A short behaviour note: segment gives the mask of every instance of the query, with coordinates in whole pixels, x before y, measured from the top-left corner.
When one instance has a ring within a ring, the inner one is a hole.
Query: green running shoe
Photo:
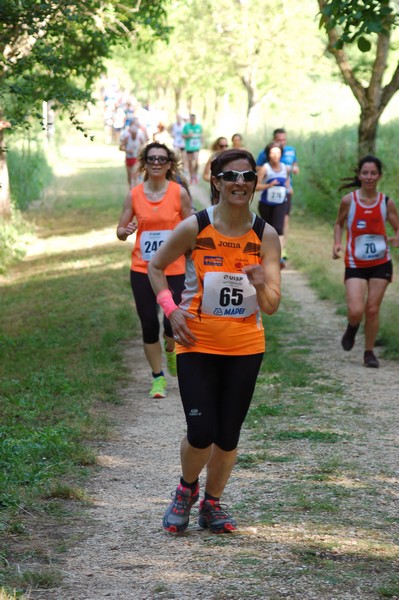
[[[167,345],[165,339],[164,344],[164,345],[167,363],[167,369],[170,375],[174,377],[177,376],[176,354],[175,349],[171,352],[167,350]]]
[[[165,398],[166,396],[166,390],[167,384],[166,379],[164,376],[160,376],[153,379],[153,383],[149,394],[151,398]]]

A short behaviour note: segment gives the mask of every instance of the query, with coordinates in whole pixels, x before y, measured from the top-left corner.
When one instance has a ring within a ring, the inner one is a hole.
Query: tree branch
[[[393,96],[399,88],[399,62],[394,73],[390,82],[383,88],[381,98],[379,111],[379,115],[381,115],[387,105]]]
[[[380,33],[378,36],[376,56],[371,73],[372,73],[369,86],[367,91],[367,95],[370,101],[377,106],[380,107],[383,77],[387,64],[387,59],[389,50],[390,32],[390,25],[389,27],[389,34]]]
[[[348,61],[346,53],[341,49],[336,49],[336,44],[340,38],[336,29],[328,27],[330,20],[327,16],[325,20],[329,43],[328,48],[335,58],[344,80],[350,87],[355,97],[363,109],[366,105],[367,101],[365,88],[361,84],[359,80],[354,76],[353,71]],[[320,10],[321,12],[325,5],[325,0],[318,0]]]

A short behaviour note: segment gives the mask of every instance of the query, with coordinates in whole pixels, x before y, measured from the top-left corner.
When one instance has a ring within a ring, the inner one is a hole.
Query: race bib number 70
[[[378,235],[366,234],[357,237],[355,243],[355,257],[359,260],[367,260],[380,259],[385,257],[386,251],[386,241],[384,235]]]

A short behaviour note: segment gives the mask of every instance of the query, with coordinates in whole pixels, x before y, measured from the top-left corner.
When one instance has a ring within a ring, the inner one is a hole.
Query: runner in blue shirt
[[[273,135],[273,142],[281,146],[282,152],[281,162],[290,167],[290,184],[287,195],[286,204],[286,213],[284,221],[284,238],[286,243],[287,239],[289,226],[289,217],[291,209],[293,193],[292,175],[297,175],[300,171],[297,159],[295,147],[287,145],[287,137],[285,129],[279,128],[274,130]],[[262,167],[267,161],[265,149],[259,153],[256,163],[258,168]],[[285,250],[283,250],[282,258],[286,261],[287,257]]]

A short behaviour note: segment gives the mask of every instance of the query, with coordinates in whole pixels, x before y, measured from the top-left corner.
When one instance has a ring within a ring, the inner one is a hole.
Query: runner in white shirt
[[[127,154],[125,160],[129,189],[137,185],[138,174],[136,168],[137,158],[141,149],[146,141],[142,132],[136,125],[132,124],[128,129],[123,132],[120,138],[120,144],[119,149]]]

